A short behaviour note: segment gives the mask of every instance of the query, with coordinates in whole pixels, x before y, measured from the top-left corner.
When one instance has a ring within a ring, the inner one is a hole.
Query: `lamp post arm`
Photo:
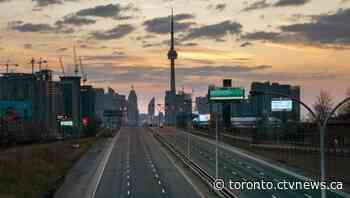
[[[330,113],[327,114],[327,116],[322,124],[324,126],[326,126],[328,121],[335,112],[342,106],[346,103],[350,101],[350,97],[348,97],[346,98],[339,103],[337,103],[339,104],[335,106]]]

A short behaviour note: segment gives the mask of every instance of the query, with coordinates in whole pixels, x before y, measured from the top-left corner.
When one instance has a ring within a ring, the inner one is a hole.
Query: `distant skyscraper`
[[[135,91],[133,87],[129,94],[127,104],[127,111],[128,125],[131,126],[138,126],[139,118],[139,114],[138,105],[137,96]]]
[[[150,124],[153,124],[154,123],[155,107],[155,98],[153,97],[149,103],[148,106],[148,116]]]

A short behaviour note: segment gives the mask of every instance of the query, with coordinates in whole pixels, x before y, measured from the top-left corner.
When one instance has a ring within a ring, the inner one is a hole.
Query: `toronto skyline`
[[[141,112],[146,112],[148,101],[155,95],[157,103],[163,101],[165,89],[169,89],[169,64],[167,54],[169,47],[169,16],[173,7],[174,11],[175,42],[178,55],[176,70],[177,91],[183,88],[188,92],[194,91],[194,96],[203,95],[207,92],[208,84],[219,84],[223,78],[233,78],[233,85],[248,88],[252,81],[268,81],[300,85],[302,98],[308,104],[312,104],[322,89],[329,91],[337,102],[345,96],[350,78],[349,60],[350,44],[350,0],[327,1],[323,0],[271,0],[229,1],[199,0],[189,1],[151,0],[146,3],[140,0],[131,1],[47,0],[0,0],[0,65],[8,62],[19,65],[19,67],[10,66],[10,71],[23,72],[31,72],[30,59],[40,57],[48,61],[49,68],[54,70],[58,76],[62,74],[58,58],[62,59],[67,73],[73,74],[74,67],[73,58],[73,46],[76,45],[78,55],[82,57],[88,77],[88,83],[98,87],[111,87],[123,94],[127,94],[133,84],[140,97],[139,106]],[[6,68],[2,65],[1,72],[5,72]]]

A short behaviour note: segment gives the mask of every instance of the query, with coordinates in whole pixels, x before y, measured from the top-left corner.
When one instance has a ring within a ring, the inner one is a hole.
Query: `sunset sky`
[[[11,71],[31,72],[30,58],[47,59],[49,68],[55,70],[57,75],[62,75],[57,58],[62,58],[67,72],[73,73],[73,45],[77,46],[78,55],[82,57],[88,77],[88,82],[96,87],[111,87],[120,93],[127,94],[133,84],[138,94],[141,112],[146,112],[146,105],[152,96],[156,96],[156,103],[164,103],[164,92],[169,86],[169,63],[166,56],[169,46],[169,15],[174,7],[176,38],[176,48],[179,54],[176,67],[177,89],[184,89],[189,92],[193,91],[195,96],[204,95],[209,84],[219,84],[223,78],[232,78],[235,86],[242,86],[248,89],[252,81],[268,81],[300,85],[302,89],[302,99],[312,105],[321,89],[328,90],[337,102],[343,97],[350,84],[350,0],[146,0],[114,0],[0,0],[0,64],[8,60],[21,66],[11,67]],[[5,67],[1,66],[1,72],[5,72]]]

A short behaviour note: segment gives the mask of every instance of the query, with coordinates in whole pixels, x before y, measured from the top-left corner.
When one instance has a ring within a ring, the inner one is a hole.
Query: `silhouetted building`
[[[87,121],[88,123],[96,121],[95,120],[95,91],[93,87],[89,85],[85,85],[81,87],[81,114],[82,118],[84,121],[85,122]]]
[[[95,112],[97,119],[102,121],[104,126],[111,126],[110,121],[111,123],[111,118],[104,116],[105,111],[107,113],[112,111],[113,112],[119,111],[118,116],[118,117],[113,116],[118,120],[113,120],[113,125],[117,125],[114,127],[118,127],[126,124],[126,120],[127,118],[126,113],[126,109],[127,103],[125,95],[121,95],[117,93],[111,88],[109,87],[107,92],[106,94],[103,88],[101,88],[95,89],[95,95],[96,99]]]
[[[80,100],[81,94],[81,77],[77,76],[62,76],[64,77],[60,77],[61,81],[61,87],[63,96],[64,108],[64,114],[69,120],[73,121],[73,128],[72,132],[75,133],[72,135],[80,135],[81,117],[81,103],[80,105],[81,99]]]
[[[252,108],[252,113],[259,117],[266,116],[270,116],[278,118],[281,120],[288,121],[286,120],[300,121],[300,104],[294,101],[293,100],[292,107],[292,111],[288,112],[287,111],[281,112],[272,112],[271,107],[271,102],[273,98],[278,98],[278,96],[264,95],[260,94],[258,95],[254,95],[250,97]],[[295,86],[284,84],[265,82],[253,82],[251,85],[251,91],[272,92],[284,94],[295,98],[300,100],[300,86]]]
[[[127,102],[127,121],[129,126],[138,126],[139,122],[139,114],[138,105],[137,96],[135,91],[133,87],[129,94]]]
[[[24,109],[23,116],[26,115],[25,119],[33,124],[37,128],[39,127],[41,131],[56,130],[57,126],[56,116],[60,111],[62,107],[60,103],[61,93],[59,89],[59,83],[52,81],[52,70],[42,70],[34,74],[18,73],[7,73],[0,77],[0,101],[3,101],[3,104],[12,104],[15,110],[21,106],[20,104],[25,104],[26,108]],[[8,108],[11,106],[4,105]]]
[[[208,114],[209,112],[209,104],[208,97],[196,97],[195,106],[195,110],[200,114]]]
[[[153,97],[149,103],[148,106],[148,120],[150,124],[154,124],[155,122],[154,118],[155,114],[155,98]]]

